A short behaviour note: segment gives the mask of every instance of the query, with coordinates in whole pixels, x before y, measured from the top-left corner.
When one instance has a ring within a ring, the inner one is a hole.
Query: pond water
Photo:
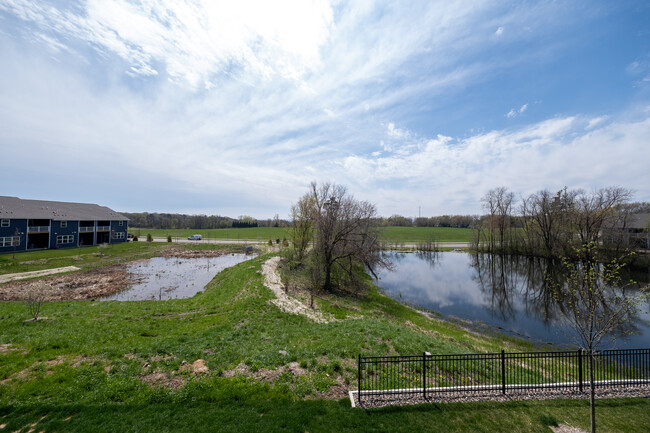
[[[401,253],[389,252],[386,257],[394,263],[393,271],[382,270],[378,274],[379,280],[375,283],[394,299],[438,312],[444,315],[486,324],[508,334],[531,340],[537,343],[546,342],[561,345],[572,345],[577,342],[570,329],[561,323],[557,304],[545,283],[547,272],[552,272],[554,264],[546,260],[469,254],[453,252],[437,253]],[[639,333],[603,343],[603,348],[650,348],[650,304],[644,303],[638,310],[637,316],[631,325]],[[649,277],[647,268],[632,276],[635,281],[647,283]]]
[[[170,258],[156,257],[146,261],[130,265],[127,271],[140,281],[122,292],[100,299],[125,301],[138,300],[165,300],[191,297],[203,290],[206,285],[213,279],[216,274],[227,268],[252,258],[254,256],[242,254],[229,254],[218,257],[204,258]]]

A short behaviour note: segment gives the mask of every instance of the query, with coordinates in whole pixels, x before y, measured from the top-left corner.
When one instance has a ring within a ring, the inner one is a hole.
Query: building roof
[[[630,215],[626,225],[628,228],[637,229],[646,229],[650,228],[650,213],[639,213]]]
[[[21,199],[16,197],[0,196],[0,218],[9,219],[48,219],[61,221],[64,220],[129,220],[125,216],[106,207],[95,204],[76,203]]]

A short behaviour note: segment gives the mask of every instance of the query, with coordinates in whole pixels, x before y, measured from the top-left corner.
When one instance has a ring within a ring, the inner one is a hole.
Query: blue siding
[[[50,245],[50,249],[59,248],[70,248],[77,247],[79,242],[79,237],[78,228],[79,226],[78,221],[67,221],[67,227],[62,227],[62,223],[65,221],[61,221],[51,220]],[[57,244],[57,236],[64,236],[66,235],[72,235],[73,237],[71,243]]]
[[[125,242],[127,241],[128,229],[128,220],[122,221],[111,221],[111,238],[110,243],[114,243]],[[117,233],[123,233],[123,235],[117,235]],[[115,237],[119,237],[122,236],[124,237],[118,239]],[[122,224],[120,227],[120,222]]]
[[[20,233],[20,245],[16,248],[12,246],[10,247],[0,247],[0,253],[6,252],[21,251],[25,251],[26,247],[27,219],[10,219],[10,223],[9,227],[0,227],[0,237],[10,237],[16,235],[16,228]]]

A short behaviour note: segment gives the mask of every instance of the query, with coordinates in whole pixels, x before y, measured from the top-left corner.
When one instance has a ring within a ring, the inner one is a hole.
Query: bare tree
[[[484,208],[489,212],[488,227],[488,238],[489,236],[488,250],[491,252],[497,249],[504,250],[506,246],[506,237],[509,233],[512,216],[512,210],[514,199],[514,194],[505,187],[499,187],[491,190],[481,199]],[[508,241],[512,240],[508,236]]]
[[[560,284],[550,282],[554,285],[556,298],[562,306],[560,315],[572,330],[580,346],[587,351],[589,361],[591,420],[591,432],[596,432],[594,367],[595,353],[605,337],[616,332],[621,333],[629,332],[629,327],[637,313],[637,306],[647,297],[648,287],[643,287],[634,294],[630,294],[620,277],[621,264],[616,259],[609,264],[601,265],[593,260],[596,246],[594,242],[583,246],[578,254],[582,259],[576,263],[565,260],[567,275],[566,283]]]
[[[25,301],[28,307],[31,318],[32,316],[32,321],[37,321],[39,316],[41,307],[47,298],[48,292],[51,288],[51,286],[43,281],[36,281],[29,284],[25,289],[23,295]]]
[[[391,266],[380,254],[379,234],[375,224],[376,210],[374,205],[366,201],[358,201],[346,191],[345,187],[329,183],[318,185],[314,182],[309,192],[303,196],[293,208],[296,212],[295,218],[300,221],[311,221],[312,226],[313,246],[311,262],[322,276],[322,288],[329,291],[332,286],[332,275],[335,268],[343,272],[351,278],[354,274],[354,266],[362,265],[374,275],[376,267]],[[321,282],[321,277],[313,279]]]
[[[617,210],[620,206],[628,201],[631,195],[631,191],[627,189],[618,187],[610,187],[594,191],[591,195],[579,190],[576,198],[574,208],[572,215],[572,227],[579,239],[582,247],[598,241],[602,230],[606,225],[609,220],[616,217]],[[588,253],[592,250],[584,247],[583,252]]]

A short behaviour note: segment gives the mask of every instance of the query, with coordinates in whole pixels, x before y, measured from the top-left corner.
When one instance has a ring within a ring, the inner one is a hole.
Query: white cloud
[[[403,190],[403,181],[413,187],[400,197],[403,203],[411,199],[415,203],[428,201],[431,208],[449,208],[456,204],[458,212],[470,211],[460,203],[442,201],[461,193],[476,204],[483,193],[497,185],[506,185],[519,194],[529,194],[543,188],[581,187],[589,189],[596,186],[621,185],[635,190],[643,196],[648,196],[648,187],[634,180],[646,177],[647,157],[638,157],[645,154],[645,137],[650,133],[650,116],[638,121],[619,121],[600,127],[591,119],[564,117],[551,119],[513,131],[494,131],[461,139],[454,139],[440,135],[433,139],[423,139],[422,146],[406,155],[386,154],[369,157],[351,156],[344,159],[344,167],[360,184],[373,185],[375,181],[384,184],[394,182]],[[392,203],[379,199],[384,206],[390,208]],[[466,190],[470,184],[473,196],[468,197]],[[426,191],[431,191],[430,195],[421,196]]]
[[[63,11],[26,0],[15,0],[3,6],[25,20],[33,22],[44,31],[54,31],[65,37],[79,38],[120,57],[130,65],[128,70],[134,74],[153,75],[157,73],[155,64],[161,63],[171,77],[183,80],[195,88],[217,74],[228,72],[234,67],[242,70],[237,73],[268,80],[276,75],[293,80],[298,80],[321,65],[320,50],[328,40],[333,17],[331,6],[324,0],[288,0],[277,2],[258,1],[216,2],[206,0],[195,2],[170,2],[155,0],[135,4],[121,0],[88,0],[83,11],[69,10]]]
[[[495,35],[500,36],[504,33],[505,29],[503,26],[499,26],[495,32]]]

